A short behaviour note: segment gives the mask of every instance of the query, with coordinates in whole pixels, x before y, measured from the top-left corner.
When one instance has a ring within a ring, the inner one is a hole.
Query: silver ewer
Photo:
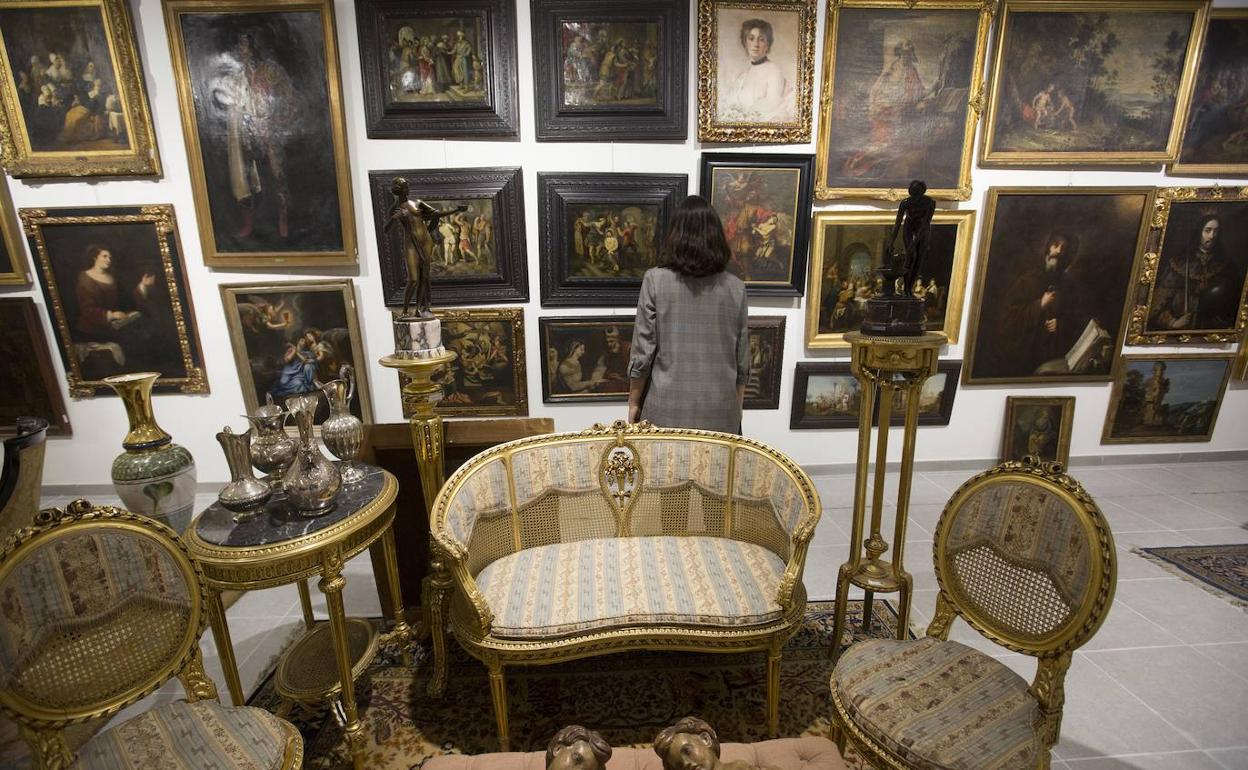
[[[322,425],[322,438],[328,450],[343,462],[341,470],[342,481],[348,484],[357,483],[366,475],[355,462],[360,453],[363,439],[363,422],[351,413],[350,404],[355,392],[356,381],[353,367],[345,363],[339,370],[340,378],[320,385],[330,406],[330,416]]]
[[[251,445],[251,463],[258,470],[268,475],[265,480],[269,482],[275,493],[280,492],[284,473],[294,461],[299,441],[286,433],[285,427],[289,413],[274,403],[272,395],[268,393],[266,405],[260,407],[251,415],[244,416],[253,424],[255,432]]]
[[[313,430],[314,417],[319,397],[315,392],[289,398],[286,405],[294,416],[299,430],[300,442],[294,461],[284,475],[284,487],[288,503],[305,516],[318,516],[329,512],[343,484],[338,468],[322,454],[315,441]]]
[[[231,480],[219,493],[218,500],[222,506],[235,513],[235,520],[240,521],[253,515],[269,500],[272,494],[271,486],[264,481],[256,479],[253,474],[250,453],[251,429],[237,435],[227,426],[215,436],[222,447],[230,470]]]

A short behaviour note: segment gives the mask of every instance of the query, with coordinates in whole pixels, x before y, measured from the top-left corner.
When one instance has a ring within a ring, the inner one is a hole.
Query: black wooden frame
[[[858,427],[859,416],[804,417],[804,408],[810,375],[832,375],[843,376],[854,379],[849,361],[800,361],[795,364],[793,391],[791,405],[790,430],[823,429],[845,429]]]
[[[784,361],[784,345],[786,316],[751,316],[748,321],[749,331],[774,336],[777,356],[770,370],[765,370],[766,377],[764,379],[765,387],[770,397],[751,398],[747,396],[744,401],[743,408],[749,410],[778,409]]]

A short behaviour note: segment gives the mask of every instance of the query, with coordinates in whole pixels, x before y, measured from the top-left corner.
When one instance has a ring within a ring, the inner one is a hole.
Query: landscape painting
[[[862,399],[861,384],[852,373],[848,362],[799,362],[796,367],[790,424],[790,429],[855,428],[859,427],[859,417]]]
[[[1248,174],[1248,8],[1219,8],[1212,11],[1201,54],[1185,131],[1178,159],[1168,170],[1172,174]]]
[[[1123,356],[1117,369],[1102,439],[1102,444],[1197,442],[1211,441],[1217,416],[1230,375],[1233,355],[1162,355],[1158,356]]]
[[[925,379],[919,394],[918,425],[948,425],[951,419],[951,415],[962,365],[961,361],[940,360],[938,364],[937,372]],[[894,390],[890,406],[890,425],[901,426],[905,424],[906,400],[900,390]],[[877,402],[876,412],[873,416],[873,424],[878,424],[880,406]]]
[[[542,353],[543,401],[547,403],[611,401],[627,402],[629,388],[628,370],[634,322],[634,316],[596,316],[581,318],[560,318],[544,317],[539,319],[539,336]]]

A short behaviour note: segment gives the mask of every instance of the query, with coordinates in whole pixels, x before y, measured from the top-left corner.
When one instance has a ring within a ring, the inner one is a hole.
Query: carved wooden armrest
[[[441,554],[444,568],[472,611],[476,629],[483,635],[488,634],[492,626],[494,615],[472,576],[467,568],[468,551],[456,541],[441,533],[435,533],[434,539]]]
[[[777,601],[783,611],[787,612],[794,604],[794,592],[803,575],[805,562],[809,547],[820,512],[816,510],[807,513],[801,520],[791,536],[791,554],[777,592]]]

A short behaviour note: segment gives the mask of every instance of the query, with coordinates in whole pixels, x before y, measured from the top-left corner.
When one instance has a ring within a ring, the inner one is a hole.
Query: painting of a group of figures
[[[482,102],[486,96],[485,86],[487,62],[480,18],[430,16],[387,20],[388,46],[389,99],[401,102]]]
[[[610,104],[643,105],[656,103],[659,92],[659,78],[664,76],[660,55],[661,31],[658,23],[621,21],[599,22],[566,20],[561,26],[562,78],[563,105],[570,107]]]
[[[648,268],[656,264],[660,234],[658,230],[659,207],[655,205],[601,205],[569,204],[567,214],[571,219],[570,242],[572,246],[569,275],[589,277],[623,276],[640,278]]]
[[[626,398],[629,390],[628,370],[634,322],[633,316],[586,319],[541,318],[539,323],[542,351],[544,401],[548,403],[590,401],[619,401]]]

